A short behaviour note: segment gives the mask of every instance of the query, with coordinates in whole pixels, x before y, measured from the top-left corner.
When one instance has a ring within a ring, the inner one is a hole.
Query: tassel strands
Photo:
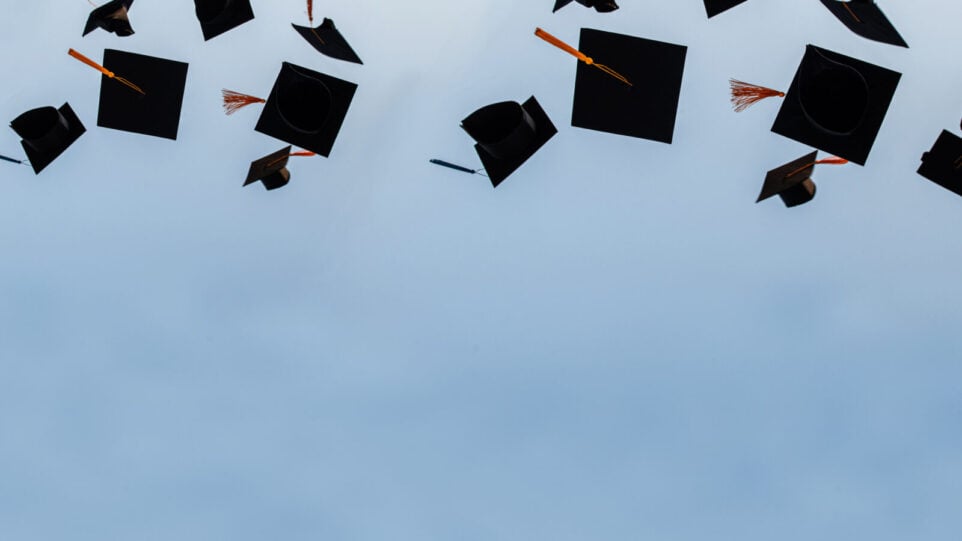
[[[780,91],[765,87],[754,85],[735,79],[730,79],[731,97],[731,102],[736,112],[741,112],[758,102],[769,97],[784,97],[785,93]]]
[[[595,63],[593,59],[549,33],[538,27],[535,31],[535,35],[558,48],[574,56],[579,60],[590,66],[594,66],[609,75],[615,78],[629,86],[633,86],[631,82],[623,76],[614,70],[602,64]]]
[[[256,97],[226,89],[222,89],[223,101],[223,105],[226,115],[231,115],[233,114],[242,108],[255,103],[266,103],[266,100]]]

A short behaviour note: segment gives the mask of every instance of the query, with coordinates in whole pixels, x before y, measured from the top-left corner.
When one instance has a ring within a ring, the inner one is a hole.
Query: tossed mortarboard
[[[176,140],[188,69],[187,63],[106,48],[102,66],[70,48],[70,55],[102,73],[97,126]]]
[[[196,15],[201,25],[204,40],[207,41],[254,19],[254,14],[249,0],[194,0]]]
[[[329,57],[354,63],[364,64],[335,26],[331,19],[325,18],[320,26],[316,28],[312,26],[300,26],[292,23],[293,28],[313,47],[319,52]]]
[[[284,62],[267,100],[228,90],[223,90],[225,111],[229,115],[246,106],[255,103],[265,103],[255,130],[288,143],[301,147],[323,156],[328,157],[348,111],[357,88],[356,84],[286,62]]]
[[[962,139],[948,131],[943,130],[931,149],[923,154],[921,158],[922,162],[917,173],[927,179],[957,194],[962,196]]]
[[[873,0],[852,0],[847,2],[834,0],[820,0],[850,31],[864,38],[884,43],[908,48],[907,44],[881,10]]]
[[[113,0],[94,9],[89,16],[83,34],[85,36],[97,28],[101,28],[108,32],[116,34],[117,36],[124,37],[134,34],[128,18],[128,12],[134,0]]]
[[[706,11],[709,18],[713,17],[738,5],[746,1],[747,0],[704,0]]]
[[[536,99],[532,96],[522,104],[512,101],[499,102],[480,108],[461,121],[461,127],[476,141],[475,149],[493,186],[496,187],[519,167],[557,133],[557,130]]]
[[[814,198],[816,191],[816,187],[811,177],[815,166],[819,164],[846,164],[847,160],[835,157],[820,160],[816,160],[817,150],[769,171],[765,179],[762,189],[755,203],[757,203],[778,194],[787,208],[803,204]]]
[[[581,60],[577,65],[572,115],[572,126],[669,143],[672,142],[687,49],[683,46],[626,35],[591,29],[583,28],[577,50],[539,28],[535,34]]]
[[[606,13],[617,10],[619,7],[614,0],[575,0],[582,5],[589,8],[594,8],[597,12]],[[555,12],[571,3],[573,0],[556,0],[553,12]]]
[[[286,167],[291,157],[300,156],[314,156],[315,152],[301,151],[291,153],[292,146],[288,146],[251,163],[247,178],[242,186],[246,186],[260,180],[268,191],[283,187],[290,181],[291,175]]]
[[[787,93],[731,79],[733,105],[736,111],[741,111],[765,97],[779,96],[785,98],[772,127],[771,131],[812,147],[831,153],[863,166],[870,152],[901,77],[900,73],[809,44]]]
[[[59,156],[83,134],[87,131],[68,103],[64,103],[59,109],[51,106],[33,109],[22,114],[11,122],[11,127],[22,139],[21,143],[35,173],[38,174]]]

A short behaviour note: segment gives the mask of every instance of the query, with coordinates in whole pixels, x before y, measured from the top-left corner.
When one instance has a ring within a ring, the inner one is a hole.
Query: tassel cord
[[[68,54],[83,63],[99,71],[104,75],[111,79],[112,79],[145,96],[146,94],[140,87],[126,79],[115,75],[115,73],[109,70],[82,54],[71,48],[68,50]]]
[[[615,78],[629,86],[634,86],[629,80],[616,71],[606,65],[595,63],[592,58],[588,56],[554,36],[539,27],[535,31],[535,35],[558,48],[570,54],[588,65],[593,66],[599,69],[603,72]]]
[[[806,164],[785,175],[785,178],[789,178],[815,165],[842,165],[848,163],[847,159],[836,157],[831,157]]]
[[[316,153],[309,151],[299,151],[290,154],[286,156],[282,156],[266,164],[265,167],[270,167],[290,157],[308,157],[315,156]]]

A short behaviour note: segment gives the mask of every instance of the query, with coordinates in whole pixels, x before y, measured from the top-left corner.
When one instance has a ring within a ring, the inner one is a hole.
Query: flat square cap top
[[[290,175],[286,167],[289,161],[292,147],[288,146],[259,159],[251,163],[248,175],[243,185],[246,186],[260,180],[267,190],[277,189],[287,184],[290,179]]]
[[[196,15],[201,25],[204,40],[207,41],[254,19],[255,17],[249,0],[194,0]]]
[[[740,4],[747,0],[704,0],[704,2],[708,18],[711,18]]]
[[[857,35],[870,40],[908,48],[907,44],[879,7],[871,0],[854,0],[846,2],[834,0],[821,0],[824,6],[850,30]]]
[[[285,142],[328,157],[341,128],[357,88],[356,84],[289,63],[284,62],[256,126],[255,130]]]
[[[359,64],[364,64],[347,41],[337,29],[331,19],[325,18],[320,26],[314,28],[292,24],[293,28],[317,51],[329,57]]]
[[[101,82],[98,126],[176,140],[178,131],[188,68],[187,63],[116,50],[106,49],[104,53],[103,66],[120,77],[124,78],[143,90],[143,95],[103,74]]]
[[[687,49],[683,46],[626,35],[585,28],[581,32],[579,51],[591,58],[596,65],[578,62],[577,66],[572,117],[572,126],[668,143],[672,142]],[[630,85],[598,68],[597,64],[604,65],[626,78]]]
[[[801,143],[827,152],[861,165],[865,164],[893,97],[901,77],[900,73],[809,44],[772,127],[772,131]]]
[[[923,154],[921,164],[918,170],[918,174],[955,193],[962,196],[962,138],[944,130],[937,139],[931,150]]]

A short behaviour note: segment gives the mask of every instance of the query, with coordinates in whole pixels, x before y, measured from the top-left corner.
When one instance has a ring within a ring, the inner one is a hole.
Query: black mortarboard
[[[255,128],[257,131],[324,156],[329,156],[357,88],[356,84],[286,62],[284,62]]]
[[[816,162],[817,150],[783,165],[768,172],[763,186],[756,203],[776,195],[780,196],[787,208],[803,204],[814,198],[816,187],[811,178]]]
[[[922,155],[922,163],[917,172],[922,176],[943,187],[957,194],[962,196],[962,138],[944,130],[936,141],[931,150]]]
[[[843,2],[835,0],[820,0],[849,30],[856,34],[867,39],[898,46],[909,47],[873,0],[852,0],[848,2]]]
[[[33,109],[22,114],[11,122],[11,127],[22,139],[21,143],[33,169],[38,174],[61,154],[87,130],[83,125],[68,103],[64,103],[59,109],[50,106]]]
[[[292,147],[288,146],[278,151],[257,160],[251,163],[248,175],[243,185],[246,186],[260,180],[267,190],[273,190],[284,186],[290,181],[290,174],[286,167],[290,157]]]
[[[254,14],[249,0],[194,0],[196,15],[200,23],[205,41],[209,40],[234,28],[254,19]]]
[[[475,111],[461,121],[461,126],[476,142],[475,149],[492,184],[495,188],[556,134],[557,130],[536,99],[532,96],[523,105],[513,101],[501,102],[485,106]]]
[[[672,141],[686,55],[688,47],[599,30],[582,28],[578,50],[596,63],[577,62],[572,118],[573,126],[668,143]],[[600,64],[609,67],[629,81],[630,85],[596,67]]]
[[[329,57],[359,64],[364,64],[337,29],[331,19],[325,18],[321,25],[316,28],[301,26],[292,24],[295,30],[319,52]]]
[[[900,73],[808,44],[806,51],[772,127],[772,131],[801,143],[836,155],[861,165],[865,164],[901,77]]]
[[[580,4],[586,7],[593,8],[598,12],[603,13],[611,12],[617,10],[619,7],[614,0],[575,0]],[[556,0],[553,12],[555,12],[571,3],[574,0]]]
[[[105,49],[103,66],[118,76],[124,78],[143,90],[142,94],[106,76],[102,76],[98,120],[98,126],[171,139],[176,139],[178,130],[188,67],[186,63],[116,50]]]
[[[746,1],[747,0],[704,0],[704,2],[708,18],[712,17],[730,9]]]
[[[130,36],[135,33],[128,20],[128,12],[134,0],[113,0],[91,11],[83,33],[84,37],[98,27],[122,37]]]

